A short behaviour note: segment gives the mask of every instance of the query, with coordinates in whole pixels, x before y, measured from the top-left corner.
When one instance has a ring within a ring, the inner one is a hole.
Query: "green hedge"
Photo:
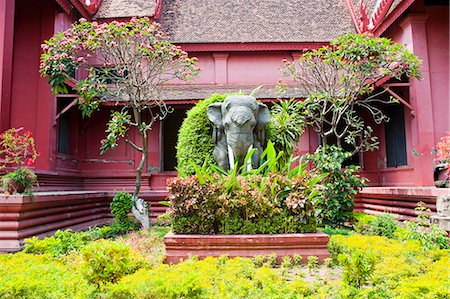
[[[187,112],[187,116],[184,120],[179,131],[177,144],[176,148],[177,152],[177,167],[180,176],[188,176],[194,174],[195,172],[190,162],[191,161],[198,165],[202,165],[206,160],[209,165],[215,163],[213,157],[214,144],[212,138],[213,125],[209,120],[206,113],[207,106],[217,102],[223,102],[228,95],[226,94],[214,94],[209,98],[199,102],[191,109]]]

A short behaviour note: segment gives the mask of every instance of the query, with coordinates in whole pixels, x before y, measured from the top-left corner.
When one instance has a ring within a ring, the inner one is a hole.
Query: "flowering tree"
[[[439,143],[437,144],[436,149],[436,161],[440,162],[443,168],[447,169],[446,178],[450,180],[450,133],[448,133],[447,136],[442,137]]]
[[[371,37],[363,34],[348,34],[338,38],[322,48],[305,53],[295,62],[284,61],[283,75],[300,84],[307,90],[309,96],[304,102],[303,113],[308,123],[319,133],[323,147],[332,139],[336,140],[336,145],[342,146],[344,142],[354,147],[353,155],[361,150],[372,150],[377,148],[378,142],[376,137],[372,135],[372,128],[366,125],[360,115],[355,111],[359,108],[368,111],[378,125],[389,118],[383,113],[381,104],[393,102],[393,99],[383,100],[380,96],[384,91],[374,94],[375,83],[385,77],[400,78],[404,76],[412,78],[420,76],[420,60],[401,45],[395,43],[388,39]]]
[[[106,131],[107,135],[101,142],[101,152],[115,148],[121,139],[141,154],[141,160],[136,170],[136,182],[133,197],[134,202],[133,213],[145,227],[149,226],[148,209],[145,202],[139,198],[142,172],[147,159],[148,133],[155,121],[163,119],[170,111],[161,98],[162,84],[174,79],[187,80],[197,75],[198,71],[195,58],[189,58],[186,52],[169,42],[159,28],[159,24],[153,23],[147,18],[133,19],[128,22],[116,22],[106,23],[88,22],[82,19],[66,31],[57,33],[42,45],[43,51],[40,68],[41,74],[49,79],[53,92],[58,93],[67,92],[66,84],[73,72],[81,68],[87,72],[87,77],[77,82],[75,88],[80,97],[78,102],[83,116],[89,116],[98,109],[101,102],[108,101],[116,102],[122,106],[121,110],[112,112]],[[128,134],[131,127],[136,128],[140,136],[140,141],[136,142],[130,139]]]

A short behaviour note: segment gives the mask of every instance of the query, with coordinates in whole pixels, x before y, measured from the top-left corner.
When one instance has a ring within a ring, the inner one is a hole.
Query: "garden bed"
[[[227,255],[230,257],[253,257],[257,255],[268,255],[274,253],[277,255],[277,261],[281,262],[284,256],[291,256],[298,254],[305,258],[311,256],[317,256],[319,261],[322,262],[330,255],[326,248],[330,237],[327,234],[320,232],[314,233],[299,234],[247,235],[198,235],[176,234],[170,233],[165,236],[164,241],[166,248],[166,263],[178,263],[182,260],[186,260],[190,256],[197,256],[202,259],[208,256],[217,257],[223,255]]]

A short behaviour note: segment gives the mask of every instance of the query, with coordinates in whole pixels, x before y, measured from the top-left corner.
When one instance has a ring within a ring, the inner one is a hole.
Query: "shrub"
[[[24,252],[28,253],[39,254],[50,254],[54,256],[60,256],[65,255],[71,251],[79,249],[87,244],[87,242],[93,240],[93,236],[88,233],[81,232],[79,233],[74,233],[70,230],[60,231],[59,229],[53,236],[45,238],[42,240],[36,237],[29,238],[25,239]]]
[[[278,270],[265,267],[256,267],[250,259],[236,258],[232,259],[220,258],[207,258],[200,261],[190,260],[173,266],[160,265],[152,269],[141,269],[132,275],[125,277],[112,287],[106,297],[115,299],[128,298],[219,298],[227,299],[240,298],[301,298],[312,291],[305,287],[306,283],[297,278],[292,281],[288,280],[280,274]]]
[[[191,109],[187,112],[187,116],[184,120],[180,128],[178,135],[178,139],[176,148],[177,152],[177,167],[180,176],[184,177],[195,174],[194,169],[191,164],[192,162],[198,165],[202,165],[206,161],[207,164],[215,164],[213,157],[214,144],[212,138],[213,125],[209,120],[206,113],[207,106],[217,102],[222,102],[226,98],[227,94],[213,94],[210,98],[200,101]]]
[[[81,299],[88,298],[93,298],[94,287],[87,282],[79,272],[75,271],[50,255],[33,255],[21,253],[0,255],[0,298],[5,299],[14,299],[18,298],[25,299],[44,299],[77,298]]]
[[[358,212],[354,212],[353,215],[355,222],[353,225],[354,230],[359,233],[362,234],[368,234],[369,228],[370,230],[370,225],[372,222],[376,217],[372,215],[370,215],[363,213]]]
[[[302,176],[290,178],[281,174],[273,173],[267,177],[260,175],[238,176],[220,176],[216,174],[212,175],[206,180],[200,176],[193,176],[186,178],[176,178],[168,180],[169,197],[171,204],[171,212],[173,216],[173,229],[175,233],[222,234],[255,234],[259,233],[266,234],[311,232],[316,230],[316,221],[313,200],[316,195],[315,186],[317,179],[313,178],[306,173]]]
[[[351,218],[354,205],[354,198],[358,191],[365,186],[366,178],[361,178],[358,174],[359,166],[352,165],[345,167],[343,165],[345,160],[352,154],[344,152],[341,148],[334,146],[328,147],[319,147],[314,154],[308,156],[319,172],[328,175],[321,181],[326,190],[316,203],[318,216],[318,220],[324,225],[328,225],[333,227],[338,226],[343,226],[346,221]]]
[[[379,216],[377,216],[372,222],[371,220],[370,226],[367,232],[371,235],[381,236],[385,236],[389,238],[393,238],[398,226],[396,219],[391,215],[389,214],[383,214]]]
[[[113,283],[117,281],[124,275],[133,273],[142,265],[135,260],[129,247],[125,244],[118,242],[103,240],[93,242],[84,247],[81,253],[82,255],[83,262],[81,271],[86,279],[90,282],[99,285],[109,282]]]
[[[343,282],[348,284],[354,287],[361,288],[367,283],[369,278],[373,275],[375,268],[376,259],[374,255],[370,252],[363,252],[356,250],[349,255],[341,254],[337,257],[339,262],[344,268],[343,277]]]
[[[117,193],[117,194],[113,199],[110,205],[111,211],[114,216],[115,222],[121,229],[125,232],[134,228],[135,226],[133,222],[128,215],[131,211],[133,204],[132,195],[124,191],[122,191]]]

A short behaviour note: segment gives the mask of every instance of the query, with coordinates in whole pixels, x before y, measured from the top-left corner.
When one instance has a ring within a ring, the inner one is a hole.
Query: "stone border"
[[[197,256],[202,259],[208,256],[216,257],[226,254],[230,257],[252,257],[256,255],[267,255],[273,253],[277,254],[277,261],[280,262],[284,256],[291,256],[295,254],[299,254],[303,257],[302,261],[306,262],[308,256],[317,256],[320,263],[330,255],[326,248],[330,237],[321,231],[316,233],[294,234],[254,235],[192,235],[168,233],[164,238],[164,242],[166,246],[166,254],[165,263],[179,263],[181,259],[185,260],[190,256]]]

